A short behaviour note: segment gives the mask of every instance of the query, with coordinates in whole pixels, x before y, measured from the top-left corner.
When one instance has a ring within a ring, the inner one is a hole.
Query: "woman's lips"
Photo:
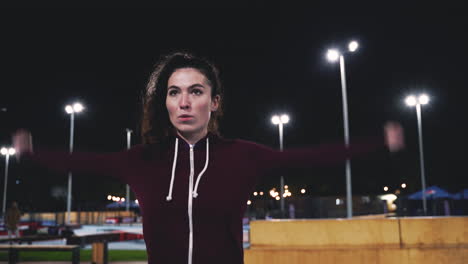
[[[189,121],[193,119],[193,116],[185,115],[181,115],[183,116],[179,116],[178,119],[182,121]]]

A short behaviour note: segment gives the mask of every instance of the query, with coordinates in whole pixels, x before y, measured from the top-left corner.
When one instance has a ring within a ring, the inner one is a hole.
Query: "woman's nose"
[[[180,108],[182,109],[186,109],[190,107],[190,102],[189,95],[187,94],[182,94],[180,102]]]

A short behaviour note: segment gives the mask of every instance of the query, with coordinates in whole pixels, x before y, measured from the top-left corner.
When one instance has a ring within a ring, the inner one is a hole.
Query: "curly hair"
[[[219,135],[218,127],[219,125],[219,120],[222,115],[222,87],[218,69],[210,62],[207,59],[199,57],[187,52],[173,52],[163,57],[156,65],[149,78],[143,97],[143,109],[140,127],[142,144],[150,144],[164,141],[168,137],[176,133],[175,129],[170,121],[168,112],[166,106],[167,85],[170,77],[177,69],[186,68],[194,68],[204,75],[211,87],[211,97],[213,98],[218,95],[220,98],[218,110],[212,112],[208,127],[208,132]]]

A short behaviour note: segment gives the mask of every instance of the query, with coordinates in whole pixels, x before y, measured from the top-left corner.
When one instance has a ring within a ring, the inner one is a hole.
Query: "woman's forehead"
[[[198,83],[209,86],[209,82],[204,74],[198,70],[194,68],[181,68],[174,71],[169,78],[168,83],[168,87],[173,86],[190,86],[194,84],[194,83]]]

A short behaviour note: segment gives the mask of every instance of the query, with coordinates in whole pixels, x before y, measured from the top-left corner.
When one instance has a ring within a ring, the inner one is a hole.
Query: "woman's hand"
[[[17,131],[13,134],[12,139],[13,145],[16,151],[16,157],[19,159],[23,153],[33,153],[32,137],[31,133],[26,130],[22,129]]]
[[[390,152],[396,152],[402,150],[405,146],[404,138],[404,134],[402,126],[398,123],[393,121],[388,121],[384,126],[385,145],[387,146]]]

